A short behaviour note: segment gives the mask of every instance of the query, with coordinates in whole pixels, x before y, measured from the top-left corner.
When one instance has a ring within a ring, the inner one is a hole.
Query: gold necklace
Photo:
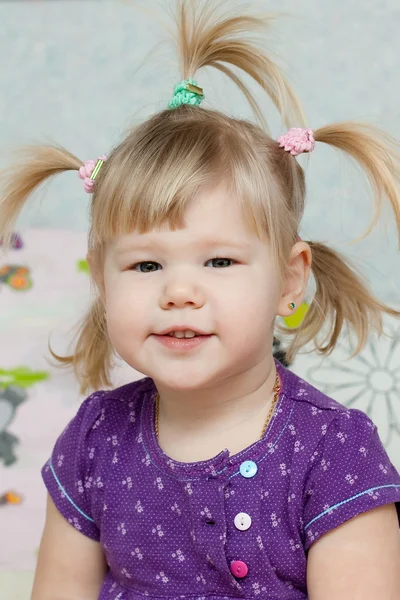
[[[274,414],[275,410],[279,397],[281,389],[281,385],[279,375],[277,372],[274,385],[272,390],[274,394],[270,409],[266,418],[260,437],[260,439],[263,437],[272,418]],[[156,396],[155,407],[155,432],[158,440],[159,434],[159,409],[160,397],[158,392]]]

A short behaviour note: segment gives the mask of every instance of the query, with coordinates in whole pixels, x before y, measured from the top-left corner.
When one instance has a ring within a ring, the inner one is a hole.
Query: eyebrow
[[[235,241],[231,239],[204,239],[199,242],[192,244],[201,250],[210,248],[210,249],[219,247],[228,248],[239,250],[250,250],[253,246],[248,243]],[[124,254],[131,251],[165,251],[168,244],[165,244],[156,240],[149,240],[147,241],[142,241],[132,242],[116,249],[117,254]]]

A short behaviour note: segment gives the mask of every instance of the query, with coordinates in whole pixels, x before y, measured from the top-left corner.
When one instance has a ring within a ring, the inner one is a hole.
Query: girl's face
[[[104,268],[104,298],[109,335],[116,352],[134,369],[153,378],[158,385],[176,390],[203,389],[222,384],[254,369],[264,362],[269,367],[272,360],[273,324],[277,313],[290,314],[286,303],[297,300],[292,296],[282,296],[278,274],[275,270],[267,242],[259,240],[246,226],[240,208],[222,187],[203,190],[186,212],[184,228],[173,231],[167,226],[142,234],[134,232],[120,237],[111,244],[106,253]],[[173,338],[167,333],[183,330],[203,334],[193,338],[184,340]]]

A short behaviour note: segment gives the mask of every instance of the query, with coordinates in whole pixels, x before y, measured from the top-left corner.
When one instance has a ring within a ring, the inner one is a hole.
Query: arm
[[[394,505],[389,504],[359,515],[326,534],[312,545],[309,552],[307,577],[309,600],[398,600],[400,596],[400,536],[398,519]]]
[[[69,524],[67,520],[59,513],[50,497],[48,497],[46,521],[40,548],[37,567],[31,600],[97,600],[104,577],[107,571],[107,566],[100,544],[82,534]]]

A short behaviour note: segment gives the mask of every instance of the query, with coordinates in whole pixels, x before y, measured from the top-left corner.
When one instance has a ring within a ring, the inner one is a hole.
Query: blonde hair
[[[258,43],[245,35],[263,29],[271,19],[236,14],[217,16],[213,2],[197,3],[180,0],[178,4],[177,37],[182,79],[192,78],[201,67],[212,66],[231,78],[246,96],[260,125],[233,118],[216,111],[188,105],[160,112],[137,127],[111,152],[97,179],[91,205],[91,226],[89,236],[89,250],[95,263],[101,267],[104,246],[111,237],[135,229],[142,233],[167,221],[173,227],[181,226],[186,206],[203,185],[224,180],[243,208],[245,219],[256,234],[269,240],[280,274],[284,277],[291,249],[296,241],[305,203],[305,176],[297,160],[266,133],[262,110],[231,66],[252,77],[272,99],[286,125],[302,125],[304,120],[300,104],[283,74]],[[289,353],[290,360],[302,346],[312,341],[322,355],[332,351],[344,326],[354,332],[357,340],[356,354],[365,345],[370,329],[382,332],[382,313],[399,317],[400,313],[378,301],[348,262],[336,252],[321,243],[308,242],[312,251],[316,296],[301,326],[294,331]],[[376,224],[384,202],[391,204],[400,236],[400,201],[398,188],[400,169],[400,159],[397,142],[373,126],[348,122],[327,126],[314,131],[315,140],[341,150],[363,168],[374,192],[376,208],[371,227]],[[4,185],[0,208],[0,235],[9,238],[15,221],[28,196],[49,177],[66,170],[78,170],[84,163],[61,147],[45,146],[26,149],[21,162],[3,173]],[[109,375],[112,362],[113,350],[107,334],[105,313],[99,296],[82,323],[74,353],[64,358],[51,353],[64,365],[72,365],[84,391],[110,385]]]

